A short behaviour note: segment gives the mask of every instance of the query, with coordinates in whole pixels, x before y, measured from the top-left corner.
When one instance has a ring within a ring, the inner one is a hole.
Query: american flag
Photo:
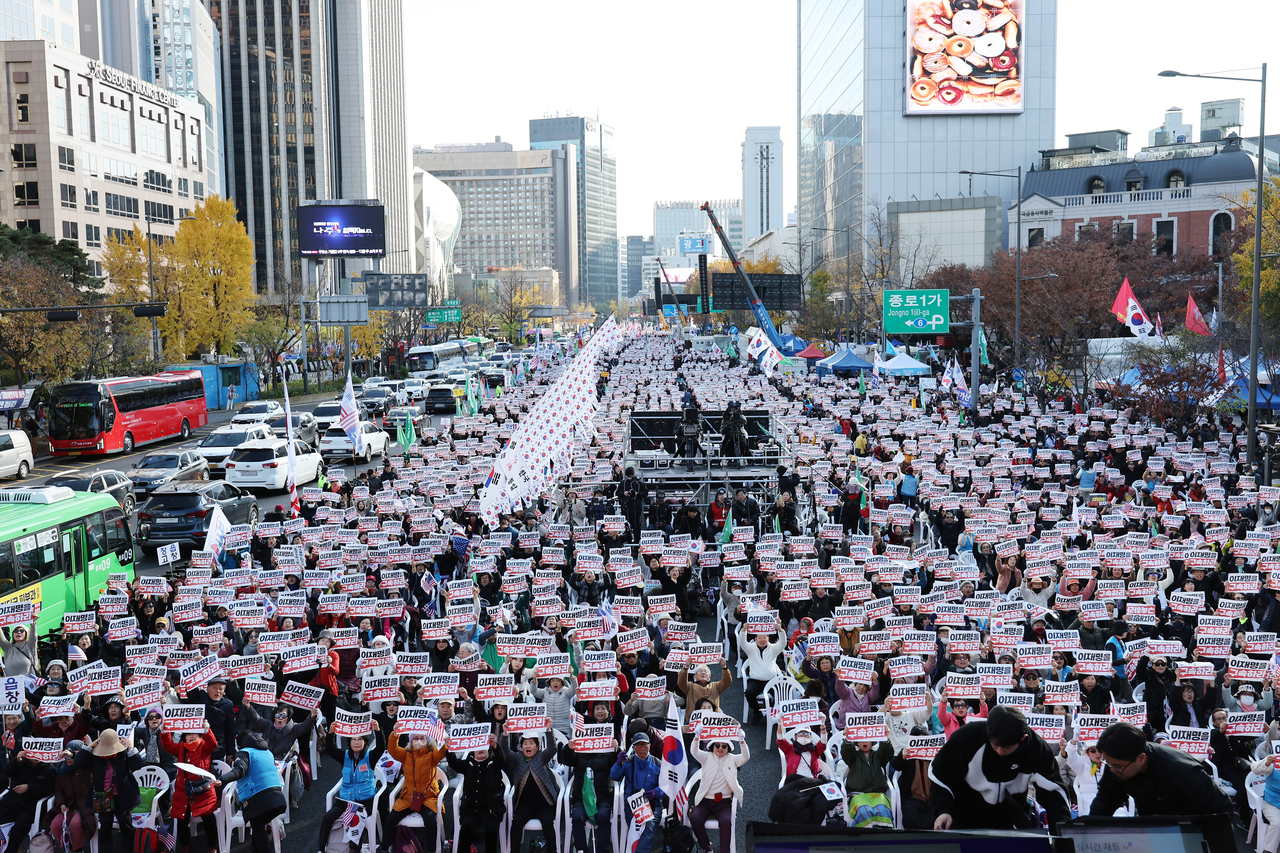
[[[573,716],[573,738],[577,738],[585,736],[586,732],[586,724],[584,714],[574,711]]]
[[[354,827],[359,823],[360,819],[358,814],[359,804],[356,802],[348,802],[346,807],[340,818],[343,824],[348,827]]]
[[[360,454],[363,450],[363,437],[360,427],[351,376],[348,373],[345,389],[341,402],[339,424],[353,445],[353,455]]]
[[[611,602],[604,602],[597,609],[597,614],[603,621],[603,627],[606,637],[610,637],[616,633],[617,629],[617,623],[614,614],[613,608]]]
[[[68,661],[87,661],[86,651],[76,644],[72,644],[68,646]]]
[[[447,730],[444,724],[439,718],[436,712],[433,709],[428,716],[426,722],[427,734],[438,744],[442,744],[447,736]]]
[[[158,838],[165,849],[171,853],[176,849],[176,837],[170,832],[167,824],[162,819],[156,822],[156,830]],[[70,823],[70,820],[64,822],[64,830],[66,825]],[[66,849],[70,849],[69,845]]]

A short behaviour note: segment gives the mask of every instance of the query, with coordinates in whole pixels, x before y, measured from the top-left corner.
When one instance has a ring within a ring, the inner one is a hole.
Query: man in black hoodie
[[[504,755],[497,747],[497,735],[490,735],[490,747],[472,752],[464,759],[450,752],[447,757],[448,765],[463,778],[460,811],[457,818],[460,822],[458,850],[470,851],[478,835],[484,837],[485,853],[499,853],[499,832],[505,816],[504,784],[503,779]]]
[[[1035,817],[1027,811],[1027,789],[1035,784],[1038,804],[1048,811],[1050,831],[1071,818],[1070,808],[1054,751],[1029,727],[1022,712],[1010,706],[996,706],[986,719],[968,723],[954,732],[936,756],[928,769],[932,787],[931,800],[937,815],[933,828],[937,830],[960,829],[1030,829],[1036,826]]]

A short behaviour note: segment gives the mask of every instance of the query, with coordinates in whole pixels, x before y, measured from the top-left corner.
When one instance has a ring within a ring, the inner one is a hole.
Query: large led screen
[[[905,115],[937,115],[1023,112],[1025,0],[907,0],[907,90],[904,111]]]
[[[384,207],[380,205],[313,205],[298,207],[299,247],[300,254],[305,257],[345,256],[378,257],[386,255],[384,216]]]

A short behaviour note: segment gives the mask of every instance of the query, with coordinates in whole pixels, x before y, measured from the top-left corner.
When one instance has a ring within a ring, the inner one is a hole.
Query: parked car
[[[131,465],[135,494],[142,499],[150,492],[167,483],[207,479],[209,475],[209,462],[194,450],[176,450],[150,453]]]
[[[59,486],[68,488],[78,492],[89,492],[109,494],[117,500],[126,515],[131,515],[135,507],[134,483],[127,475],[120,471],[112,469],[98,469],[93,471],[78,471],[55,475],[46,481],[45,485],[50,487]]]
[[[145,551],[153,552],[159,546],[176,542],[195,550],[203,546],[214,510],[219,507],[232,525],[258,523],[259,511],[254,497],[238,486],[220,481],[193,481],[165,485],[156,490],[137,510],[138,530],[138,544]]]
[[[340,426],[335,425],[327,430],[320,439],[319,450],[324,459],[349,460],[353,457],[353,447],[351,441]],[[367,464],[374,455],[385,455],[391,437],[378,426],[370,421],[360,423],[363,434],[363,452],[357,459]]]
[[[244,443],[235,450],[225,464],[227,481],[245,489],[258,488],[270,491],[280,491],[288,488],[288,442],[280,437]],[[310,444],[294,439],[295,484],[299,486],[313,482],[319,477],[322,461],[320,455]]]
[[[292,422],[294,438],[307,444],[314,446],[317,440],[319,432],[316,419],[312,413],[292,411]],[[277,438],[287,438],[286,431],[286,421],[284,413],[270,418],[264,422],[272,431]]]
[[[415,437],[421,437],[421,428],[429,422],[428,418],[415,406],[406,406],[392,408],[383,419],[383,428],[393,439],[397,439],[400,424],[407,419]]]
[[[429,414],[435,412],[455,413],[457,405],[456,401],[462,390],[461,386],[451,383],[443,383],[432,386],[425,399],[423,407],[425,412]]]
[[[358,403],[363,404],[371,416],[377,416],[396,404],[394,393],[392,389],[380,385],[363,390],[357,400]]]
[[[403,380],[389,380],[379,384],[377,387],[386,388],[391,392],[393,400],[392,405],[407,405],[409,401],[409,393]]]
[[[341,399],[319,405],[312,411],[317,425],[317,435],[322,436],[326,430],[337,423],[340,417]],[[369,410],[357,399],[358,416],[360,420],[369,420]]]
[[[274,415],[283,413],[284,409],[280,403],[275,401],[258,401],[244,404],[231,420],[231,424],[245,424],[262,422]]]
[[[0,430],[0,476],[15,476],[19,479],[23,479],[27,476],[34,464],[34,459],[29,436],[24,430]]]
[[[510,353],[513,349],[512,344],[504,341],[496,343],[494,350],[498,353]]]
[[[223,464],[236,447],[248,441],[270,438],[274,435],[268,426],[262,423],[239,425],[232,424],[216,429],[202,440],[195,451],[209,463],[209,473],[211,477],[223,477]]]

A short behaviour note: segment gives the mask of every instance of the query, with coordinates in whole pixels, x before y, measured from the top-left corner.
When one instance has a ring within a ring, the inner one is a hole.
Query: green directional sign
[[[430,323],[456,323],[461,322],[462,317],[460,308],[430,308],[425,310],[425,316],[424,321]]]
[[[444,304],[449,307],[460,307],[460,300],[454,299],[446,300]]]
[[[947,334],[949,330],[949,291],[944,289],[888,290],[883,292],[883,323],[886,334]]]

